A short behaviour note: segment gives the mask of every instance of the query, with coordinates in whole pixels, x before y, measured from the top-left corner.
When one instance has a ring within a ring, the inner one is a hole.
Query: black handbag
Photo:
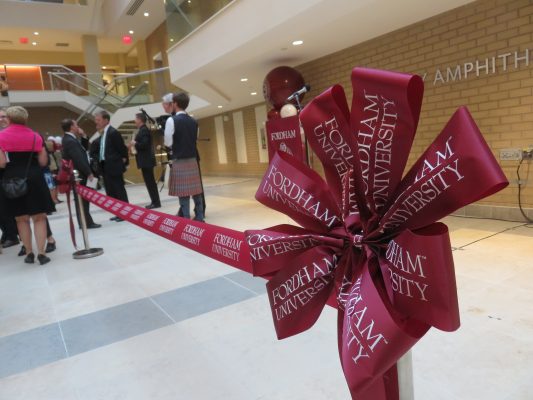
[[[29,189],[28,186],[27,178],[33,155],[36,137],[34,136],[32,151],[28,160],[27,164],[24,178],[17,177],[9,178],[3,178],[1,185],[3,191],[6,198],[11,199],[16,199],[21,197],[27,194]]]

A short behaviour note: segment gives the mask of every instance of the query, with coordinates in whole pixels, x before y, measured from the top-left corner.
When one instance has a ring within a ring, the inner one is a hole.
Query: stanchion
[[[77,195],[76,188],[74,188],[74,195],[78,204],[79,208],[80,220],[85,248],[77,251],[73,253],[73,259],[85,259],[95,257],[103,254],[104,252],[103,248],[90,248],[89,244],[87,228],[86,219],[84,211],[83,202],[82,197]],[[80,179],[79,174],[77,170],[74,170],[75,183],[79,185]]]
[[[412,351],[408,351],[404,356],[399,359],[397,363],[398,376],[399,388],[399,400],[414,400],[414,386],[413,379],[412,356]]]

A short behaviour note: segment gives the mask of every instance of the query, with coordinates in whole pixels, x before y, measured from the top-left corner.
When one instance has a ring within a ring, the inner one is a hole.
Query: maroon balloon
[[[294,68],[286,66],[280,66],[270,71],[266,76],[263,83],[263,92],[265,100],[271,104],[275,108],[279,110],[283,105],[287,103],[287,98],[292,94],[303,87],[305,83],[302,75]],[[304,96],[302,95],[300,99]]]
[[[279,119],[281,118],[279,110],[276,109],[276,108],[272,108],[267,114],[267,119],[270,120]]]

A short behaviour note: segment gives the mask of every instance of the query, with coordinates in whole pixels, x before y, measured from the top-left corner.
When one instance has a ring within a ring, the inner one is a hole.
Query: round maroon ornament
[[[304,80],[302,75],[294,68],[286,66],[280,66],[270,71],[266,76],[263,82],[263,94],[266,101],[271,104],[274,108],[279,110],[283,105],[287,103],[287,98],[292,94],[304,86]],[[300,100],[302,99],[303,95],[301,95]]]

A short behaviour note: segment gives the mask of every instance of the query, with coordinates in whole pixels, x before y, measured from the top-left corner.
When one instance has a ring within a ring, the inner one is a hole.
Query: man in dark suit
[[[74,169],[78,170],[80,177],[80,182],[82,185],[86,185],[88,180],[93,181],[94,177],[90,167],[87,153],[80,140],[80,138],[82,131],[74,120],[70,119],[64,119],[61,123],[62,128],[64,133],[62,141],[62,158],[66,160],[72,160]],[[102,225],[94,223],[89,211],[89,207],[90,203],[86,200],[82,200],[85,217],[88,229],[100,228]],[[78,225],[81,227],[80,211],[78,202],[75,197],[75,203]]]
[[[128,203],[128,198],[123,175],[129,162],[128,157],[128,150],[120,133],[110,125],[110,115],[105,111],[99,111],[95,116],[95,123],[97,130],[101,133],[101,137],[99,138],[98,157],[100,167],[104,181],[106,195]],[[120,217],[113,217],[109,219],[118,222],[123,221]]]
[[[146,123],[147,119],[145,113],[137,113],[135,117],[135,124],[138,129],[138,132],[131,144],[137,153],[135,154],[137,166],[142,172],[143,178],[149,194],[151,201],[151,203],[145,207],[149,209],[162,207],[161,206],[159,194],[154,177],[153,170],[156,164],[155,154],[152,143],[152,137]]]

